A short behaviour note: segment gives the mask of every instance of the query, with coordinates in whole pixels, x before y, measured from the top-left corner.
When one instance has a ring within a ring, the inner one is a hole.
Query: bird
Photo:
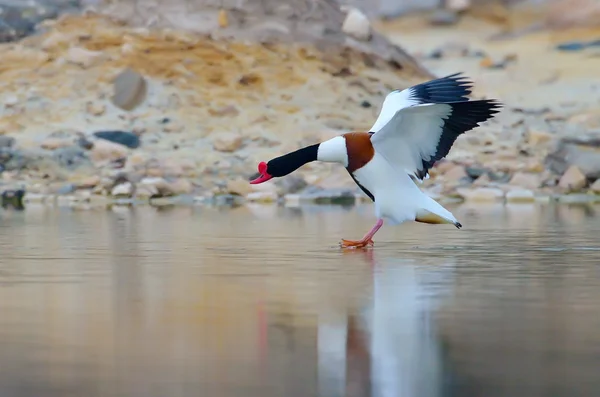
[[[385,223],[393,226],[411,221],[434,225],[450,224],[459,229],[463,226],[453,214],[420,189],[418,185],[429,177],[429,170],[440,160],[446,157],[457,138],[495,116],[504,105],[497,99],[469,99],[474,83],[460,72],[424,82],[404,89],[396,89],[387,94],[381,106],[380,112],[371,128],[366,132],[347,132],[316,144],[311,145],[258,164],[258,176],[251,180],[249,184],[257,184],[288,175],[309,162],[318,161],[342,164],[359,187],[373,202],[377,222],[361,240],[342,239],[339,245],[343,248],[363,248],[374,245],[373,237]]]

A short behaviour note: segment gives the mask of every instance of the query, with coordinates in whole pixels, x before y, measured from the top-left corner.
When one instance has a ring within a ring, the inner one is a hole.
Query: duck
[[[363,248],[374,245],[373,237],[385,223],[392,226],[408,222],[415,222],[434,225],[450,224],[459,229],[463,226],[452,213],[420,189],[419,185],[429,178],[429,170],[439,161],[446,157],[457,138],[495,116],[504,105],[497,99],[469,99],[474,83],[460,72],[401,89],[391,91],[384,99],[378,116],[370,129],[363,132],[347,132],[316,144],[310,145],[258,164],[258,174],[248,183],[257,184],[288,175],[308,163],[316,161],[342,164],[361,190],[372,200],[377,223],[359,240],[341,239],[340,246],[344,248]]]

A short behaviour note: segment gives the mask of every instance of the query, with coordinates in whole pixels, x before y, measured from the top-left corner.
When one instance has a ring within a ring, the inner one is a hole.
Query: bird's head
[[[258,170],[259,176],[256,178],[250,181],[250,184],[259,184],[267,181],[273,178],[274,175],[271,174],[269,168],[269,164],[265,162],[260,162],[258,165]]]

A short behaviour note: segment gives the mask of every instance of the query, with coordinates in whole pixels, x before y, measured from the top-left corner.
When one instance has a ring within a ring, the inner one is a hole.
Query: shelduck
[[[497,100],[469,100],[473,82],[457,73],[404,89],[393,91],[386,96],[379,115],[369,132],[350,132],[258,164],[259,177],[249,182],[256,185],[277,177],[282,177],[313,161],[333,162],[342,164],[359,187],[374,203],[375,214],[378,219],[375,225],[362,239],[357,241],[342,239],[340,246],[347,248],[361,248],[373,244],[372,238],[385,222],[391,225],[397,225],[409,221],[431,224],[451,224],[460,229],[462,225],[453,214],[422,191],[415,182],[420,183],[429,176],[429,169],[438,161],[447,155],[458,136],[472,129],[494,116],[503,105]]]

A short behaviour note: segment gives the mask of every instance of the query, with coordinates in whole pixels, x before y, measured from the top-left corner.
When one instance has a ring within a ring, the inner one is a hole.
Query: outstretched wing
[[[430,103],[442,103],[467,101],[471,92],[472,82],[456,73],[448,76],[433,80],[402,90],[393,91],[387,95],[383,103],[379,116],[369,131],[375,133],[385,126],[394,116],[397,112],[405,108]]]
[[[428,174],[428,170],[438,161],[447,155],[458,136],[476,127],[499,111],[501,104],[494,100],[484,100],[468,101],[470,83],[460,81],[453,75],[389,94],[385,101],[380,115],[372,128],[371,140],[375,150],[393,164],[419,180],[423,180]]]

